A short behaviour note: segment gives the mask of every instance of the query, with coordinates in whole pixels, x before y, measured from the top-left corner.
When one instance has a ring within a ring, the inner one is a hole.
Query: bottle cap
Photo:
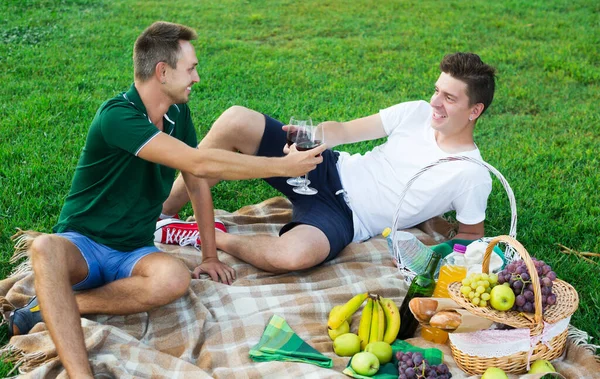
[[[466,251],[466,246],[461,244],[454,244],[453,250],[458,253],[464,254]]]

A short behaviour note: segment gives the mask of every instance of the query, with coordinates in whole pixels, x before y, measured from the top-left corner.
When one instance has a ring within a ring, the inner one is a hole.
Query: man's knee
[[[58,246],[60,242],[56,236],[49,234],[42,234],[35,238],[32,243],[29,250],[31,261],[34,267],[39,263],[47,264],[48,263],[61,263],[66,256],[66,254],[57,254]]]
[[[167,264],[163,264],[160,270],[152,278],[151,283],[148,287],[150,296],[148,300],[149,303],[156,306],[160,306],[171,302],[181,297],[186,294],[190,284],[191,279],[191,275],[188,269],[179,261],[174,259],[174,261]]]
[[[326,259],[329,250],[324,247],[315,249],[311,248],[309,249],[303,246],[289,247],[285,248],[280,255],[279,253],[277,258],[270,264],[275,268],[274,273],[280,273],[303,270],[316,266]]]

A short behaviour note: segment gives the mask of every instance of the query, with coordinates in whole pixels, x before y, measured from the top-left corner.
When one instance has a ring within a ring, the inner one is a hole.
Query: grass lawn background
[[[571,323],[593,335],[596,345],[600,336],[600,266],[560,253],[557,242],[581,251],[600,251],[600,177],[598,173],[600,144],[598,101],[600,90],[600,3],[591,0],[509,1],[332,1],[198,1],[6,0],[0,3],[0,232],[0,278],[10,274],[11,236],[17,227],[49,232],[57,219],[92,118],[101,102],[128,88],[133,80],[131,54],[134,40],[144,28],[158,19],[186,24],[196,29],[201,37],[196,42],[201,82],[193,88],[190,104],[199,137],[204,135],[221,112],[233,105],[243,105],[287,121],[293,114],[310,114],[314,120],[348,120],[373,114],[398,102],[430,98],[439,72],[438,63],[445,54],[458,51],[473,51],[498,69],[496,100],[477,125],[476,140],[485,160],[502,172],[515,192],[518,212],[517,237],[531,254],[550,263],[560,277],[574,285],[580,295],[580,306]],[[231,211],[278,194],[260,181],[223,182],[213,189],[215,207]],[[511,216],[506,194],[496,180],[487,211],[486,236],[507,234]],[[381,141],[375,141],[339,147],[350,152],[365,152]],[[0,328],[0,344],[7,342],[5,328]],[[0,364],[0,374],[6,374],[11,366]]]

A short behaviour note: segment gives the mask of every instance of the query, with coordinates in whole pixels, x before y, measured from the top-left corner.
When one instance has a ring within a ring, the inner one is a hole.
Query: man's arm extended
[[[327,121],[320,124],[319,126],[324,128],[325,140],[329,148],[339,145],[377,139],[387,136],[379,113],[365,117],[346,122]]]
[[[193,148],[178,140],[164,133],[160,133],[151,140],[139,151],[138,156],[143,159],[177,169],[183,172],[187,172],[197,177],[230,180],[275,177],[279,176],[286,177],[293,177],[303,175],[312,170],[323,160],[321,154],[327,147],[326,143],[306,152],[298,152],[294,147],[291,154],[279,158],[260,157],[236,153],[220,149],[200,149]]]

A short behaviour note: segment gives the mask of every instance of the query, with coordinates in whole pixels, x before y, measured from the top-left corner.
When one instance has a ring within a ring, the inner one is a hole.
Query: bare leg
[[[82,328],[80,326],[80,316],[71,285],[84,279],[87,273],[87,265],[76,246],[64,238],[50,235],[45,235],[36,238],[31,247],[31,255],[33,270],[35,274],[35,288],[43,318],[49,330],[52,339],[56,346],[59,357],[69,376],[73,378],[86,377],[92,377],[92,372],[88,360]]]
[[[82,328],[73,326],[80,325],[80,314],[102,313],[107,314],[127,314],[145,311],[169,303],[186,293],[191,277],[189,271],[182,262],[164,253],[151,254],[141,259],[134,268],[132,277],[116,281],[101,287],[79,293],[75,296],[71,288],[72,284],[80,282],[87,274],[87,264],[76,246],[60,236],[46,235],[37,238],[32,245],[32,260],[34,272],[36,276],[35,285],[41,311],[57,350],[60,359],[70,377],[91,377],[91,373]]]
[[[264,116],[260,113],[240,106],[233,106],[225,111],[215,122],[203,140],[199,144],[198,148],[218,148],[250,155],[256,155],[264,132],[265,122]],[[181,175],[178,175],[168,198],[163,204],[162,213],[172,215],[178,213],[181,209],[189,200],[184,181]],[[214,186],[218,181],[211,181],[209,185]]]
[[[329,253],[329,242],[323,232],[315,227],[307,225],[299,225],[281,236],[263,235],[239,235],[223,233],[217,233],[217,247],[222,250],[262,270],[274,273],[281,273],[306,269],[317,265],[323,261]]]
[[[187,291],[191,278],[190,272],[181,261],[165,253],[157,252],[144,257],[135,266],[131,277],[118,280],[97,288],[76,294],[77,303],[81,314],[115,314],[124,315],[148,311],[157,307],[170,303],[184,295]]]

